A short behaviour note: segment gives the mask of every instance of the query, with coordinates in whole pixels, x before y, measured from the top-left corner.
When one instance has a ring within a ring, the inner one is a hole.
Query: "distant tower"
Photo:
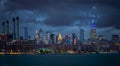
[[[90,38],[91,40],[95,40],[96,38],[96,29],[95,18],[97,18],[96,15],[96,7],[94,6],[93,5],[92,10],[93,8],[92,19],[90,27],[91,27],[90,32]]]
[[[40,40],[39,32],[40,31],[36,30],[36,37],[35,35],[36,39],[36,43],[39,44]]]
[[[39,33],[40,39],[40,43],[43,44],[44,40],[44,36],[43,31],[40,27]]]
[[[65,37],[64,43],[65,41],[65,44],[70,44],[70,37],[71,36],[67,35]]]
[[[50,34],[50,36],[51,44],[55,44],[55,34]]]
[[[72,33],[72,42],[73,40],[72,44],[75,45],[77,44],[77,37],[75,33]]]
[[[24,33],[25,39],[28,39],[28,28],[26,27],[24,27]]]
[[[62,43],[62,35],[60,34],[58,34],[57,39],[57,43],[60,44]]]
[[[56,37],[56,44],[58,44],[58,34]]]
[[[16,32],[15,29],[16,31],[15,26],[15,18],[11,19],[13,20],[13,39],[16,39]]]
[[[5,22],[3,22],[2,25],[2,32],[4,35],[5,31]]]
[[[50,31],[46,32],[46,44],[50,44],[50,32],[48,32]]]
[[[9,34],[9,21],[7,19],[6,24],[6,34]]]
[[[19,17],[16,17],[16,22],[17,20],[16,24],[17,22],[17,39],[19,39]]]
[[[84,42],[84,29],[80,29],[80,41],[83,42]]]
[[[91,24],[90,37],[93,41],[94,40],[96,39],[96,25],[94,21],[94,20],[93,18]]]

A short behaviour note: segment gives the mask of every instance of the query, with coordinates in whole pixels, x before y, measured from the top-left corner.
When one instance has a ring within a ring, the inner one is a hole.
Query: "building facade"
[[[84,29],[80,29],[80,42],[84,42]]]
[[[50,34],[50,42],[51,44],[55,44],[55,34]]]
[[[46,44],[50,44],[50,32],[48,30],[46,33]]]
[[[96,38],[96,25],[94,19],[92,19],[90,32],[90,38],[91,40],[95,40]]]

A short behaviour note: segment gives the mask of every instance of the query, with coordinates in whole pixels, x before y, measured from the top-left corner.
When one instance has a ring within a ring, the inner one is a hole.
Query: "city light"
[[[54,34],[49,31],[46,32],[46,35],[44,35],[44,31],[41,27],[40,30],[36,30],[35,34],[35,39],[27,38],[28,36],[27,28],[25,26],[25,38],[22,36],[18,38],[19,34],[20,33],[16,32],[16,28],[15,30],[16,26],[18,31],[20,28],[17,26],[19,25],[14,25],[16,22],[14,18],[13,20],[13,34],[9,33],[9,22],[8,20],[5,24],[5,22],[2,23],[3,31],[3,32],[0,36],[0,54],[39,54],[46,53],[50,54],[61,53],[75,54],[88,53],[119,53],[120,49],[120,44],[119,35],[112,35],[112,40],[110,41],[106,39],[105,40],[103,35],[96,36],[98,35],[96,35],[97,31],[96,33],[97,30],[96,27],[97,27],[93,18],[90,25],[91,27],[89,33],[90,31],[90,38],[88,39],[83,39],[85,38],[84,33],[84,29],[80,29],[80,39],[78,39],[79,37],[75,34],[77,33],[71,33],[71,36],[67,35],[66,34],[64,38],[60,33],[58,35]],[[47,49],[42,49],[41,48],[45,48]],[[41,49],[42,50],[38,50],[40,49]],[[17,37],[16,35],[17,33]]]

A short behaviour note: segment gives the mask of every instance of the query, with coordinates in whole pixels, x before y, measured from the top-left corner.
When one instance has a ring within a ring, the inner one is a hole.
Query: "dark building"
[[[114,43],[119,42],[119,35],[112,35],[112,42]]]
[[[66,35],[64,40],[64,44],[70,44],[70,36],[68,35]]]
[[[99,42],[100,41],[104,39],[104,36],[103,35],[99,35],[98,38]]]
[[[84,42],[84,29],[80,29],[80,42]]]
[[[74,33],[72,33],[72,44],[75,45],[77,44],[77,35]]]
[[[16,17],[16,21],[17,27],[16,25],[17,29],[17,33],[16,31],[17,35],[17,39],[19,39],[19,17]]]
[[[28,28],[26,27],[24,27],[24,36],[25,40],[29,40],[30,38],[30,36],[28,34]]]
[[[16,37],[16,29],[15,22],[15,18],[11,19],[13,20],[13,38],[15,41]]]
[[[7,19],[6,24],[6,34],[9,34],[9,21]]]
[[[58,34],[56,37],[56,45],[58,42]]]
[[[44,37],[43,30],[44,29],[40,28],[39,33],[40,40],[40,44],[43,44],[44,42]]]
[[[55,44],[55,34],[50,34],[50,36],[51,44]]]
[[[4,35],[5,31],[5,22],[3,22],[2,25],[2,32]]]

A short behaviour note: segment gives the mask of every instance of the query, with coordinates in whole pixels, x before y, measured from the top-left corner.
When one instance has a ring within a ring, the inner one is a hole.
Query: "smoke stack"
[[[5,22],[3,22],[2,25],[2,30],[3,30],[2,32],[4,35],[5,31]]]
[[[19,17],[16,17],[17,23],[17,39],[19,39]]]
[[[9,34],[9,21],[7,19],[6,24],[6,34]]]
[[[16,39],[16,35],[15,28],[15,18],[11,19],[13,20],[13,39]]]

